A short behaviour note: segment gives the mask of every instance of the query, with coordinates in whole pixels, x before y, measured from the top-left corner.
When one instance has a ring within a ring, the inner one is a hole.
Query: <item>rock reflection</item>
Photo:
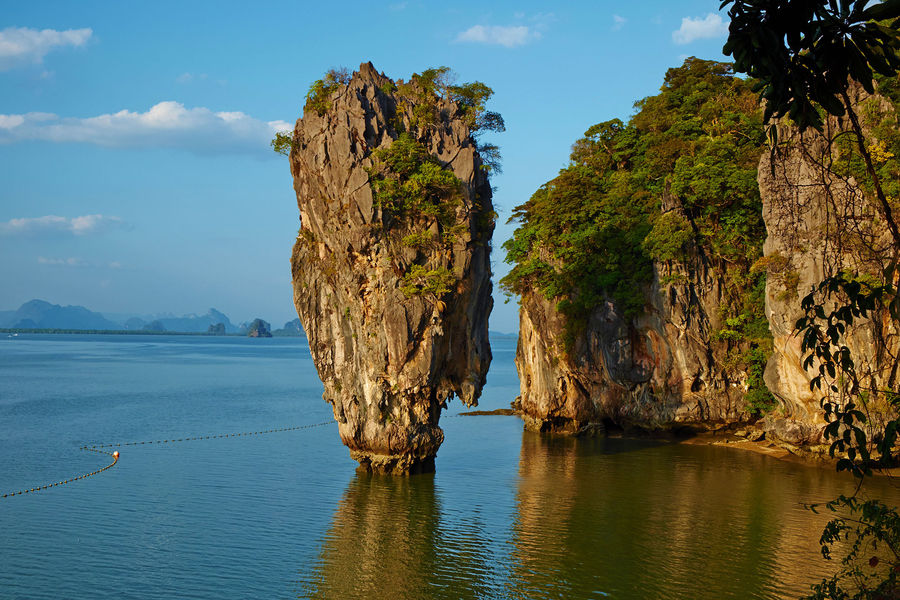
[[[490,564],[485,555],[485,544],[477,518],[461,513],[445,515],[431,475],[402,478],[358,473],[350,483],[336,511],[330,528],[310,577],[301,584],[298,598],[380,599],[423,598],[482,598],[488,596],[486,580],[490,578]]]
[[[796,597],[830,567],[819,557],[817,541],[826,517],[805,511],[800,503],[833,497],[837,477],[828,471],[779,462],[769,458],[722,448],[660,444],[635,440],[550,438],[527,432],[523,436],[519,469],[520,479],[508,596],[515,598],[605,597],[624,598],[753,598]]]
[[[524,432],[516,477],[510,479],[507,462],[503,471],[491,471],[490,462],[467,469],[402,479],[358,473],[346,488],[315,561],[300,575],[299,598],[476,598],[517,599],[582,598],[653,599],[796,598],[809,591],[809,586],[835,567],[821,558],[817,541],[828,515],[816,515],[804,509],[801,503],[827,500],[852,491],[853,480],[829,470],[806,467],[732,449],[611,438],[585,439],[555,438]],[[872,494],[896,505],[899,493],[882,480],[870,480]]]

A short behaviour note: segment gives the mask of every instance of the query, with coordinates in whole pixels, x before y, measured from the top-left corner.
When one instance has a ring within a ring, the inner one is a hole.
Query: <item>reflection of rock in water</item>
[[[615,598],[694,597],[711,598],[742,597],[751,598],[795,597],[809,590],[807,586],[830,566],[818,557],[817,540],[825,520],[803,510],[800,501],[827,497],[834,489],[834,473],[780,463],[767,458],[715,448],[674,446],[655,447],[654,443],[631,440],[550,438],[526,432],[523,436],[519,470],[520,479],[507,596],[515,598],[592,598],[607,594]]]
[[[398,478],[359,473],[350,483],[336,511],[318,559],[308,575],[304,575],[298,597],[347,599],[484,598],[491,564],[484,555],[485,540],[480,536],[481,526],[474,517],[456,514],[451,525],[446,525],[440,500],[435,490],[433,476]]]

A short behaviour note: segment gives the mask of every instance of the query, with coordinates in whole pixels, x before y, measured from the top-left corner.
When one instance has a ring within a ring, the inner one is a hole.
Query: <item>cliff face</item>
[[[765,140],[757,97],[746,82],[734,77],[729,64],[688,58],[682,66],[668,70],[659,93],[635,103],[638,110],[626,124],[617,119],[592,125],[573,145],[569,164],[513,212],[520,225],[505,246],[512,271],[501,281],[508,291],[522,295],[518,359],[522,393],[520,403],[530,428],[574,433],[590,430],[603,421],[647,429],[707,428],[750,419],[751,410],[762,410],[771,402],[761,380],[770,337],[765,329],[761,275],[750,268],[760,256],[764,231],[755,179],[760,150]]]
[[[516,359],[521,385],[520,404],[528,429],[576,434],[589,432],[605,421],[651,430],[687,427],[703,429],[749,418],[744,406],[746,372],[728,368],[728,342],[713,340],[711,334],[721,327],[718,308],[722,296],[721,273],[696,246],[685,260],[654,264],[654,280],[650,303],[639,317],[628,319],[612,299],[593,309],[585,327],[578,331],[569,351],[565,351],[565,322],[552,303],[533,291],[523,295],[520,313],[520,333]]]
[[[410,96],[400,95],[395,84],[368,63],[327,94],[325,110],[307,109],[294,128],[290,162],[302,225],[291,257],[295,305],[309,340],[311,353],[324,387],[324,399],[332,405],[342,441],[363,469],[402,473],[433,469],[433,459],[444,437],[438,423],[441,410],[454,395],[467,405],[477,404],[491,358],[486,327],[492,305],[489,254],[493,224],[490,183],[460,105],[414,87]],[[378,177],[402,187],[405,175],[386,171],[390,158],[383,153],[392,148],[408,148],[445,186],[420,209],[389,204],[379,194]],[[422,114],[434,116],[423,125]]]
[[[781,406],[764,419],[768,436],[795,445],[815,445],[823,442],[822,432],[825,422],[820,403],[823,392],[810,389],[810,379],[817,373],[804,370],[800,336],[794,332],[794,324],[802,316],[801,299],[828,276],[844,273],[877,281],[891,258],[891,239],[874,203],[863,194],[855,177],[836,172],[852,147],[829,146],[821,134],[809,131],[801,137],[793,128],[779,127],[780,151],[777,155],[764,154],[759,165],[759,183],[768,235],[764,247],[768,270],[766,290],[766,312],[774,340],[774,351],[766,367],[765,382]],[[870,390],[896,389],[900,343],[897,324],[885,310],[850,326],[844,340],[851,352],[864,386]],[[868,116],[870,126],[874,115],[893,114],[894,109],[887,100],[856,90],[856,113]],[[866,406],[870,426],[877,427],[890,409],[876,394],[869,394]],[[825,135],[837,140],[842,127],[835,118],[826,121]],[[872,136],[866,143],[875,148],[881,143]],[[832,301],[826,301],[826,312],[836,305]]]
[[[689,426],[703,428],[752,419],[746,406],[753,365],[734,359],[746,352],[747,339],[727,333],[734,328],[721,315],[735,293],[725,282],[736,281],[725,262],[710,257],[694,240],[680,259],[654,262],[652,288],[645,291],[648,302],[638,316],[626,318],[622,309],[611,299],[596,305],[567,348],[565,320],[553,304],[534,291],[523,293],[517,359],[522,389],[520,402],[529,429],[574,433],[587,432],[603,421],[649,429]],[[824,135],[812,132],[801,136],[789,126],[780,128],[778,154],[763,153],[756,176],[767,235],[763,258],[751,269],[765,272],[765,315],[774,345],[762,379],[777,403],[760,422],[769,440],[820,451],[825,420],[820,403],[824,392],[810,389],[810,381],[817,372],[804,370],[800,336],[793,329],[803,314],[800,300],[828,276],[841,275],[877,285],[893,254],[892,241],[871,193],[863,193],[860,182],[866,176],[853,141],[836,119],[830,119]],[[854,358],[862,389],[855,397],[865,407],[870,440],[895,414],[889,398],[875,390],[896,389],[900,368],[900,328],[885,309],[851,325],[843,339]],[[863,117],[867,140],[877,163],[888,169],[893,153],[885,141],[896,129],[895,107],[886,99],[857,92],[855,111]],[[692,219],[675,196],[665,193],[661,210]],[[827,313],[843,300],[818,296]]]

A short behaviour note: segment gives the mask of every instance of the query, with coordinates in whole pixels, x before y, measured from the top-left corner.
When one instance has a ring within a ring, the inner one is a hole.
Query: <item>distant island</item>
[[[72,305],[64,306],[37,299],[23,303],[17,310],[0,311],[0,331],[7,333],[100,333],[104,334],[187,335],[270,337],[301,337],[305,335],[298,319],[286,322],[282,328],[273,330],[269,323],[259,318],[236,325],[223,313],[211,307],[204,315],[191,314],[180,316],[165,314],[148,317],[131,316],[122,320],[116,320],[82,306]]]

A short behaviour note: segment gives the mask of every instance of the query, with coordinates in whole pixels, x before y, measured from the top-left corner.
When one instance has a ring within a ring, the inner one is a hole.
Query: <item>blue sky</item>
[[[299,222],[287,161],[267,147],[274,131],[288,128],[300,116],[308,85],[330,67],[355,67],[367,60],[396,80],[431,66],[449,65],[463,81],[482,80],[496,91],[490,107],[504,115],[508,131],[490,138],[502,148],[504,173],[492,179],[500,221],[494,236],[494,271],[499,276],[506,272],[500,247],[514,226],[504,224],[512,209],[566,164],[571,144],[593,123],[632,115],[634,101],[657,91],[667,68],[679,65],[687,55],[720,60],[726,25],[718,1],[570,2],[278,2],[66,2],[6,2],[0,18],[0,311],[14,308],[33,297],[110,313],[202,313],[213,306],[238,322],[261,316],[277,326],[295,317],[291,300],[289,257]],[[516,305],[496,290],[491,329],[513,332],[517,327]]]

